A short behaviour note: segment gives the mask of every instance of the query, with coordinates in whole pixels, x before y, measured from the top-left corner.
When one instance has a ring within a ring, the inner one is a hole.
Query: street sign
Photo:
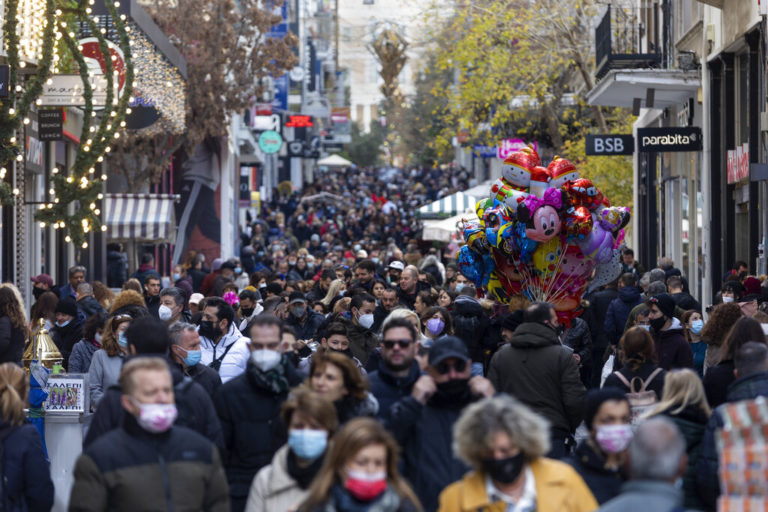
[[[663,128],[642,128],[637,130],[638,148],[639,152],[679,152],[700,151],[702,148],[702,140],[701,129],[698,127],[665,127]]]
[[[602,156],[623,155],[632,155],[634,151],[634,137],[630,134],[608,134],[606,135],[586,135],[586,155]]]
[[[50,141],[61,140],[63,135],[63,113],[61,109],[55,109],[51,110],[42,110],[38,112],[38,120],[39,124],[38,133],[40,141]]]
[[[279,133],[273,130],[267,130],[269,131],[262,132],[258,141],[259,146],[265,154],[270,154],[277,153],[282,146],[283,140]]]
[[[294,157],[304,157],[304,145],[302,141],[293,141],[288,144],[288,148],[289,156]]]

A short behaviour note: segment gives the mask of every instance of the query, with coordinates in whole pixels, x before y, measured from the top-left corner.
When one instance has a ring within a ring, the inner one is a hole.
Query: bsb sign
[[[632,155],[634,151],[634,139],[632,135],[609,134],[607,135],[586,135],[586,155],[602,156],[615,155]]]
[[[663,128],[643,128],[637,130],[638,148],[639,152],[679,152],[700,151],[702,148],[702,136],[700,127],[667,127]]]

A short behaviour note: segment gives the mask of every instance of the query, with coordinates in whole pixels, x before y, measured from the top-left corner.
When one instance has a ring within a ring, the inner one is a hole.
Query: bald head
[[[661,417],[656,417],[643,422],[638,428],[630,445],[629,453],[630,461],[630,476],[632,480],[643,480],[660,481],[672,483],[685,471],[687,465],[686,442],[675,424],[669,420]]]

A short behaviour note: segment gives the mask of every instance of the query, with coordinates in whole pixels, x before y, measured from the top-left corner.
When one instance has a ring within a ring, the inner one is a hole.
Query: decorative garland
[[[86,249],[88,233],[97,229],[106,230],[106,226],[101,224],[99,202],[103,198],[102,187],[107,178],[105,174],[97,175],[96,168],[103,161],[105,153],[109,152],[113,140],[119,137],[118,130],[123,126],[126,113],[130,113],[129,104],[134,86],[134,71],[131,55],[130,41],[124,20],[118,13],[115,3],[105,0],[106,6],[119,38],[119,45],[124,57],[126,72],[124,90],[119,100],[115,101],[114,74],[107,40],[90,14],[91,9],[80,4],[77,9],[66,9],[69,13],[74,14],[80,22],[88,26],[92,36],[96,37],[105,62],[105,76],[107,83],[106,104],[97,126],[92,126],[93,110],[93,90],[90,83],[88,68],[74,38],[75,33],[68,33],[65,26],[59,21],[60,34],[78,66],[84,90],[83,94],[85,103],[81,143],[77,150],[74,163],[68,175],[53,168],[51,178],[50,200],[37,211],[35,216],[42,227],[49,225],[57,229],[64,229],[67,233],[64,240]]]

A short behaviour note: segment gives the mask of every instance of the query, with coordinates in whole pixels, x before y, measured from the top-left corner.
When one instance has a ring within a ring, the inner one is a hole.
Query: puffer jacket
[[[48,512],[52,507],[54,500],[54,487],[51,479],[49,466],[43,448],[40,435],[36,428],[29,424],[13,427],[5,420],[0,419],[0,443],[2,443],[2,470],[0,476],[5,479],[3,489],[5,497],[0,494],[0,509],[10,512]]]
[[[640,289],[634,286],[625,286],[619,290],[619,296],[611,302],[606,313],[604,326],[605,332],[611,344],[616,345],[623,334],[625,325],[632,309],[642,303],[642,299]]]
[[[234,322],[229,327],[228,332],[215,342],[204,336],[200,336],[200,345],[202,353],[200,362],[205,365],[210,365],[215,359],[221,361],[218,371],[223,384],[240,375],[244,372],[250,356],[250,351],[248,347],[249,339],[243,336],[240,331],[236,328]]]
[[[564,432],[573,432],[582,420],[584,401],[586,390],[582,382],[570,349],[562,346],[554,330],[543,324],[527,322],[520,325],[516,330],[509,344],[501,348],[491,360],[488,376],[496,391],[508,393],[527,405],[547,419],[554,429]]]
[[[460,295],[455,299],[451,313],[454,325],[454,335],[460,338],[466,345],[469,351],[469,355],[473,362],[483,363],[484,359],[485,350],[494,348],[485,344],[488,337],[487,333],[490,322],[481,305],[476,299],[465,295]]]
[[[607,468],[604,456],[591,438],[587,438],[579,443],[574,452],[564,461],[571,465],[582,478],[600,505],[619,495],[623,484],[628,478],[622,468],[616,469]]]
[[[290,454],[290,449],[288,445],[284,445],[275,453],[270,465],[264,467],[258,472],[251,485],[246,505],[245,512],[265,512],[298,510],[298,506],[304,501],[308,494],[308,489],[302,489],[297,482],[288,472],[288,458]]]
[[[181,512],[204,511],[229,512],[227,482],[218,451],[212,443],[194,431],[181,427],[172,427],[169,431],[154,435],[142,429],[132,415],[126,415],[123,426],[108,433],[91,446],[79,457],[74,470],[75,481],[71,493],[69,508],[70,512],[100,511],[109,510],[113,512],[147,510],[151,503],[152,510]]]

